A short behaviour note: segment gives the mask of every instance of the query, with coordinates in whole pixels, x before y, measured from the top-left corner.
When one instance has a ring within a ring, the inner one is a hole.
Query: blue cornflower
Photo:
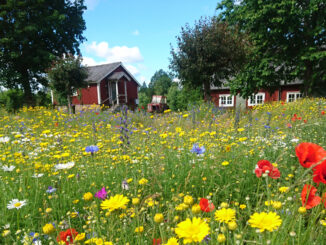
[[[51,186],[50,185],[46,191],[48,193],[52,193],[56,191],[56,188],[55,188]]]
[[[92,146],[87,146],[85,149],[86,152],[88,153],[92,153],[92,154],[98,151],[99,149],[99,147],[94,145],[90,145]]]
[[[204,146],[200,147],[199,146],[197,143],[195,143],[192,148],[191,151],[192,152],[197,154],[198,155],[203,154],[205,152],[205,148]]]

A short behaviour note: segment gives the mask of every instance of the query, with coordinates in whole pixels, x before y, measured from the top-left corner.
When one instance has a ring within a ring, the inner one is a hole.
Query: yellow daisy
[[[184,221],[178,224],[176,228],[175,227],[175,232],[179,238],[184,238],[183,243],[186,244],[194,242],[200,242],[208,235],[210,230],[209,226],[205,223],[203,219],[195,217],[191,220],[188,218]]]

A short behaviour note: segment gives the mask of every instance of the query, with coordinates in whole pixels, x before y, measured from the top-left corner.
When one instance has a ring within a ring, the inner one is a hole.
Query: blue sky
[[[170,54],[170,44],[176,48],[176,38],[180,33],[181,29],[187,22],[191,25],[202,16],[212,16],[216,14],[216,7],[219,0],[109,0],[85,0],[88,9],[84,14],[87,28],[83,35],[88,39],[80,46],[85,65],[94,65],[122,61],[125,66],[129,69],[140,83],[146,82],[148,84],[153,74],[160,69],[168,70]]]

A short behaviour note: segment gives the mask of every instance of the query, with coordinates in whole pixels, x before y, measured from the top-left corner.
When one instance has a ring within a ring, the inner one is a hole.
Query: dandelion
[[[109,209],[111,212],[118,209],[126,209],[126,205],[129,201],[129,199],[122,195],[118,194],[112,197],[108,200],[103,201],[101,204],[101,208],[104,210]]]
[[[142,233],[144,231],[144,227],[142,226],[137,227],[135,229],[135,233]]]
[[[200,242],[209,234],[210,230],[209,226],[205,223],[203,219],[194,217],[191,221],[188,217],[185,221],[184,221],[178,224],[175,230],[176,233],[179,238],[184,238],[183,243],[186,244],[196,242]]]
[[[167,241],[168,242],[162,245],[179,245],[178,240],[174,237],[171,238]]]
[[[89,192],[88,192],[83,195],[83,199],[86,201],[91,201],[93,198],[93,194]]]
[[[226,238],[224,234],[219,234],[217,238],[217,241],[220,243],[224,243],[226,240]]]
[[[140,179],[142,180],[139,180],[138,184],[139,182],[139,185],[146,185],[148,182],[148,180],[144,178]]]
[[[49,223],[47,224],[45,224],[42,229],[44,234],[48,235],[54,232],[55,228],[53,225],[54,224]]]
[[[288,192],[290,188],[288,187],[282,186],[284,187],[280,187],[279,190],[281,193],[287,193]]]
[[[11,200],[7,206],[8,209],[19,209],[26,205],[27,204],[27,200],[25,200],[19,201],[18,199],[14,199],[12,200]]]
[[[155,214],[154,218],[154,222],[159,223],[161,223],[164,219],[164,217],[162,213],[158,213],[156,214]]]
[[[262,232],[266,230],[270,231],[271,232],[278,229],[279,227],[282,223],[282,221],[279,215],[276,214],[278,213],[273,212],[265,213],[267,212],[263,212],[259,213],[255,213],[249,217],[251,218],[248,221],[249,225],[254,228],[257,228]]]
[[[227,224],[232,221],[235,221],[236,217],[236,211],[230,208],[223,208],[221,209],[216,211],[215,214],[215,220],[221,222],[221,223],[225,223]]]

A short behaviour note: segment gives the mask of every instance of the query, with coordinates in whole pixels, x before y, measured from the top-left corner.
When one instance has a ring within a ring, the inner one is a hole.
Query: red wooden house
[[[138,89],[140,85],[134,77],[125,67],[121,62],[116,62],[118,63],[113,63],[95,66],[91,66],[87,67],[88,73],[88,77],[87,79],[88,83],[87,87],[75,92],[74,96],[72,98],[72,104],[77,105],[92,105],[92,104],[113,106],[114,105],[120,105],[125,104],[129,106],[134,107],[138,104]]]
[[[282,84],[275,92],[271,94],[265,90],[261,90],[257,93],[252,95],[250,98],[246,99],[243,98],[238,95],[231,95],[229,87],[223,85],[220,87],[211,86],[211,97],[214,102],[218,107],[222,107],[231,108],[236,106],[247,107],[251,107],[257,105],[261,105],[265,103],[265,102],[278,101],[292,102],[302,97],[302,93],[300,91],[302,87],[302,81],[297,80],[287,84]]]

